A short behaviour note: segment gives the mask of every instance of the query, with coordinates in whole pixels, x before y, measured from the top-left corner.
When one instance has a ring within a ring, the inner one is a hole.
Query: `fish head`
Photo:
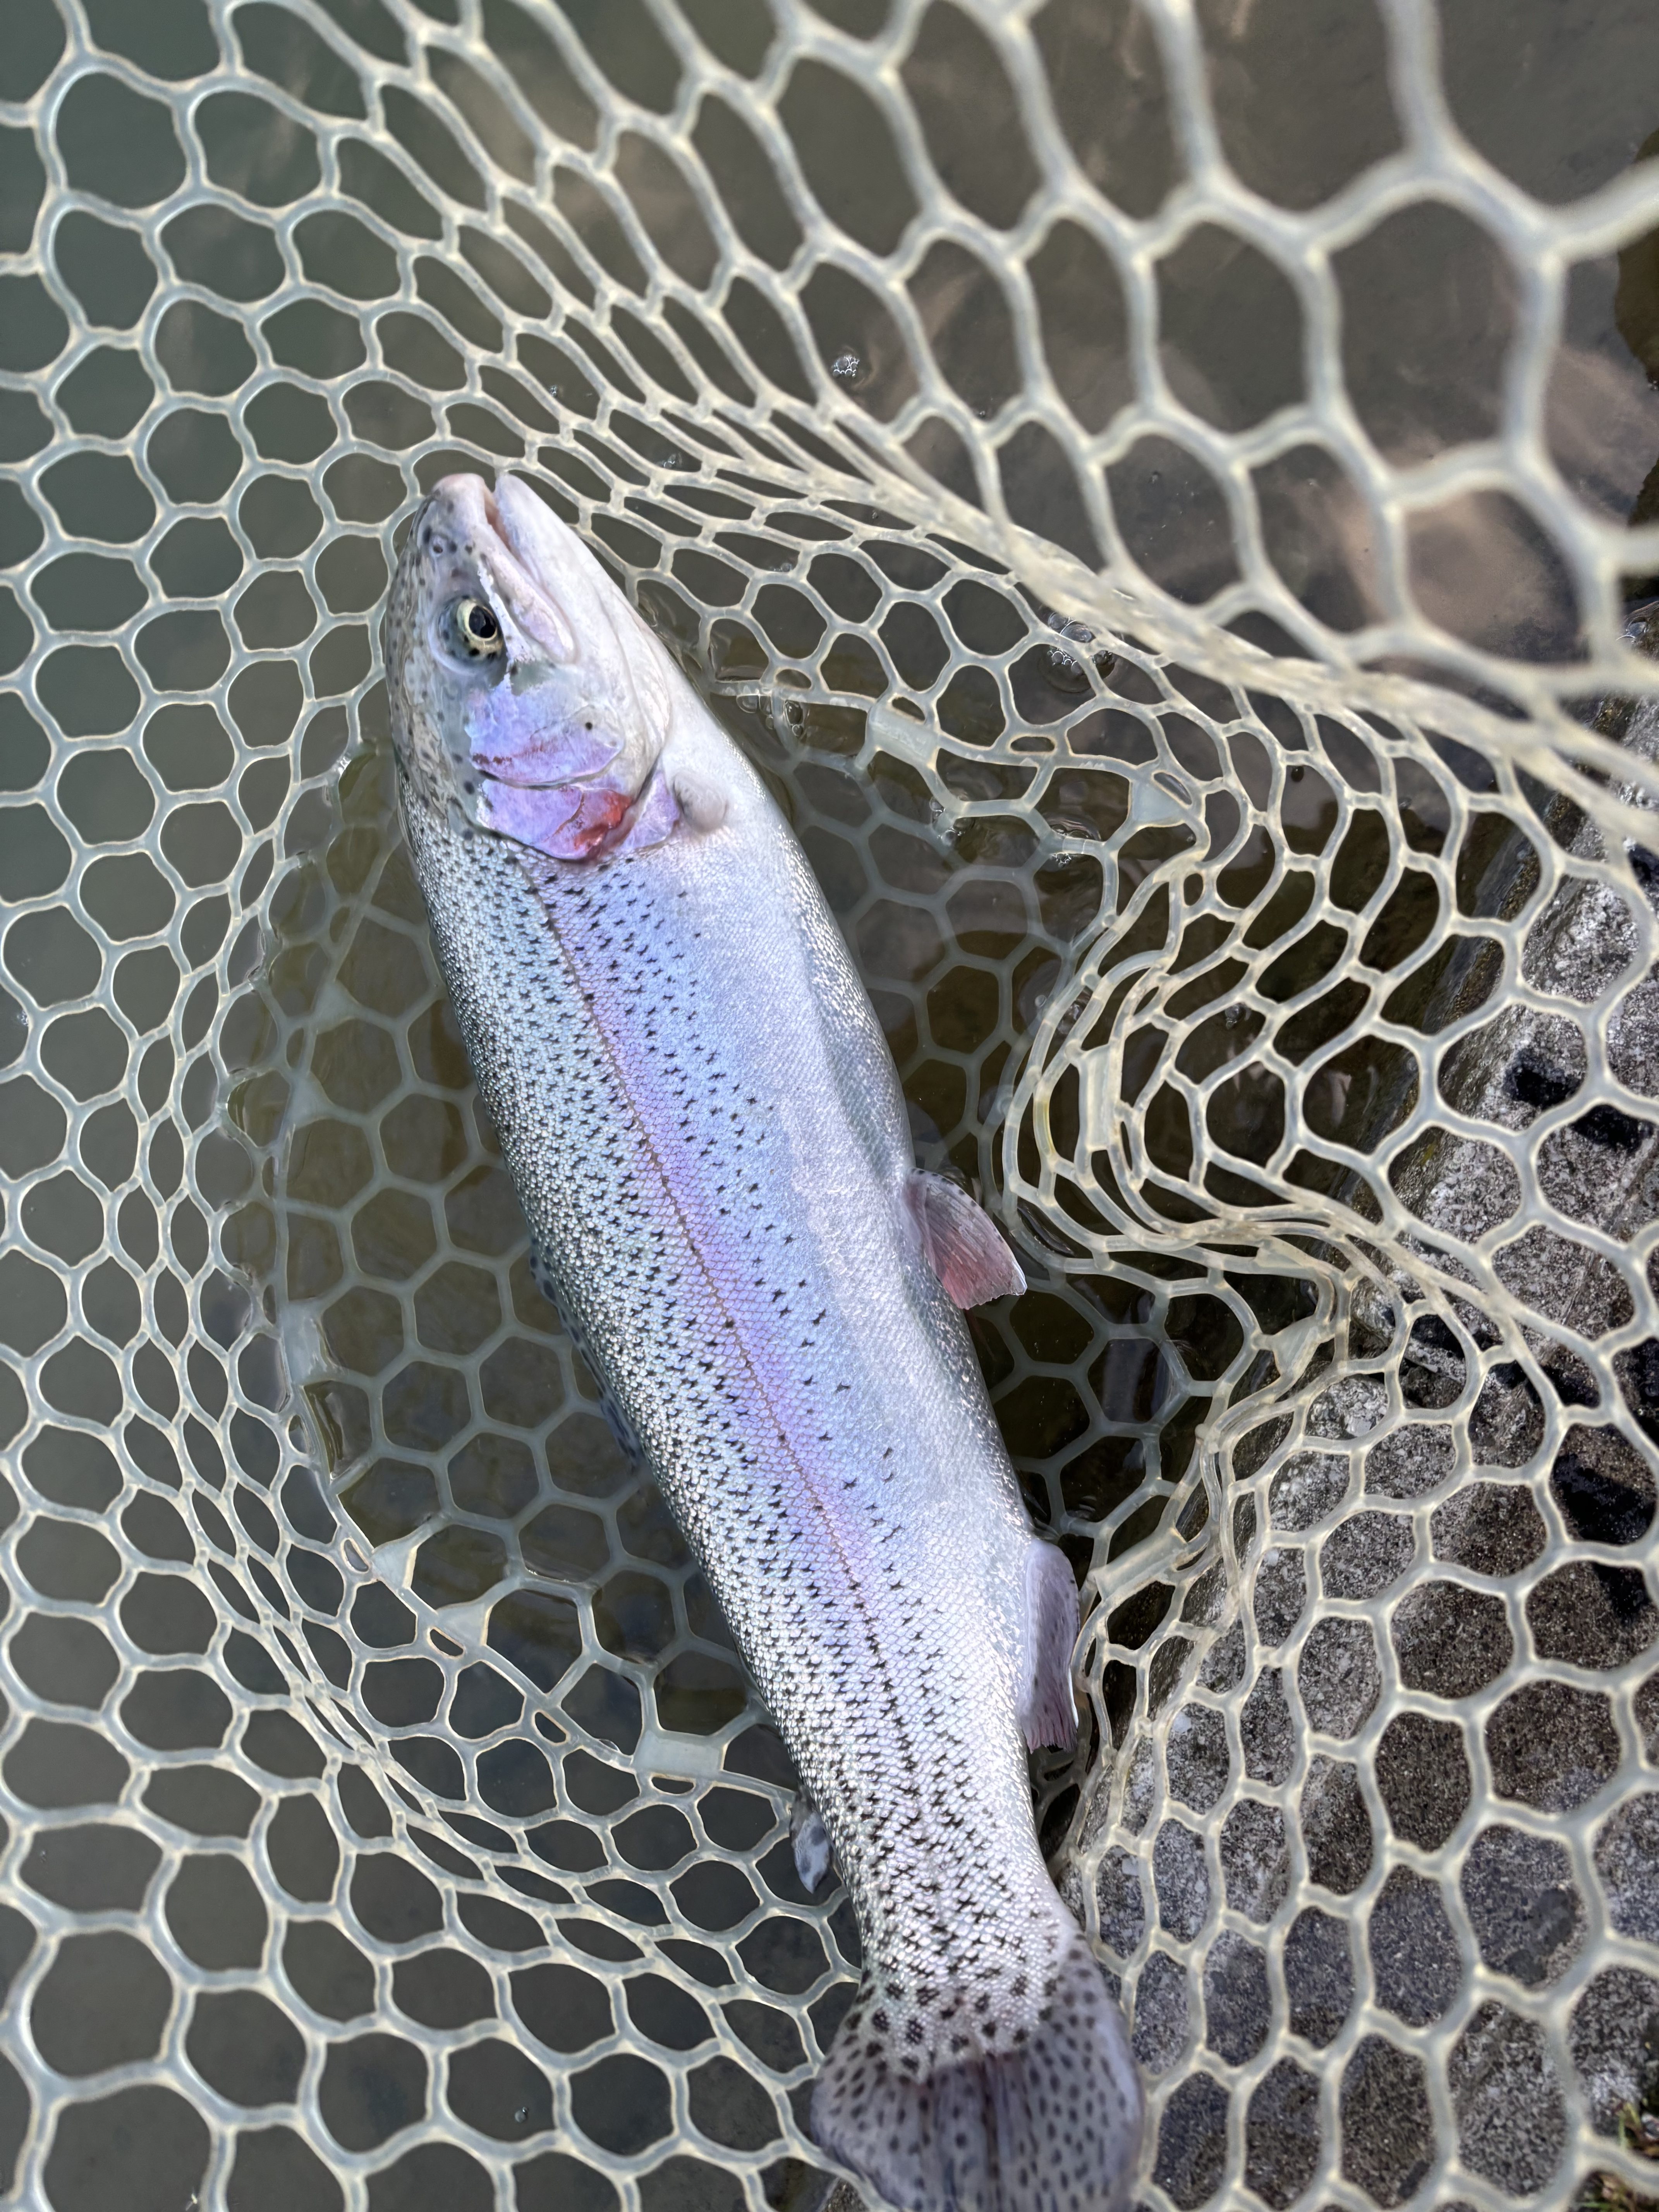
[[[388,600],[383,635],[394,744],[404,776],[425,801],[445,810],[457,830],[491,831],[560,859],[586,859],[625,835],[668,736],[672,702],[659,646],[586,548],[526,483],[507,476],[494,490],[470,474],[442,479],[412,517]]]

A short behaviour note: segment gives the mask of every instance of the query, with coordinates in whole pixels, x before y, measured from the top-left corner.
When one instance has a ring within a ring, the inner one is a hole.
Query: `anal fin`
[[[1059,1549],[1034,1536],[1028,1546],[1024,1564],[1024,1606],[1022,1649],[1026,1676],[1018,1717],[1030,1748],[1046,1745],[1069,1750],[1076,1738],[1078,1721],[1072,1681],[1072,1661],[1079,1629],[1078,1592],[1069,1562]]]
[[[809,1895],[816,1893],[830,1870],[832,1853],[829,1835],[821,1814],[805,1790],[798,1793],[792,1815],[790,1838],[798,1878]]]
[[[994,1223],[969,1192],[944,1176],[917,1170],[908,1179],[905,1194],[921,1235],[924,1251],[948,1297],[958,1308],[966,1309],[1006,1296],[1020,1296],[1027,1287],[1023,1271]]]

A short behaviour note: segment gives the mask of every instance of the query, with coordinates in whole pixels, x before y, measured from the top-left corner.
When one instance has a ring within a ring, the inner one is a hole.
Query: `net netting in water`
[[[605,559],[775,787],[843,923],[895,1050],[924,1160],[973,1177],[1018,1245],[1032,1289],[972,1325],[1027,1499],[1084,1583],[1084,1741],[1033,1770],[1044,1848],[1121,1990],[1152,2100],[1139,2196],[1150,2206],[1634,2205],[1659,2191],[1659,1616],[1653,1589],[1659,1005],[1650,834],[1659,687],[1628,602],[1659,568],[1656,185],[1659,47],[1644,8],[1021,0],[9,0],[0,45],[0,441],[3,1040],[5,1432],[0,2165],[15,2202],[69,2212],[700,2211],[817,2205],[831,2182],[803,2129],[805,2092],[854,1984],[847,1904],[794,1879],[789,1769],[656,1492],[611,1443],[591,1379],[528,1280],[524,1231],[444,1002],[396,823],[373,626],[399,515],[446,471],[520,469]]]

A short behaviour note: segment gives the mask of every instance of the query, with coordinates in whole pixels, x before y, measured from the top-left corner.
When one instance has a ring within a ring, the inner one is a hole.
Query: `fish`
[[[403,823],[443,975],[531,1234],[532,1273],[598,1378],[612,1421],[657,1480],[802,1779],[793,1836],[802,1878],[814,1887],[833,1863],[854,1905],[863,1947],[862,1977],[812,2090],[811,2133],[825,2154],[902,2212],[1118,2212],[1135,2166],[1144,2105],[1123,2023],[1101,1966],[1049,1877],[1033,1826],[1027,1747],[1073,1741],[1077,1588],[1064,1555],[1034,1534],[987,1398],[961,1310],[1025,1287],[1012,1249],[966,1188],[917,1167],[893,1060],[838,927],[783,814],[759,775],[597,559],[524,480],[444,479],[408,523],[381,629]]]

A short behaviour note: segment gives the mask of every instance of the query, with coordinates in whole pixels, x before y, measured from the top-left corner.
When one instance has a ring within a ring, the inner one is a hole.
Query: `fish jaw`
[[[404,770],[421,795],[446,811],[458,829],[490,831],[556,860],[584,860],[626,840],[669,733],[672,702],[659,645],[586,548],[527,486],[507,476],[494,492],[471,475],[444,478],[416,513],[405,538],[388,606],[385,644],[395,737]],[[470,649],[457,630],[460,611],[476,606],[489,640]]]

